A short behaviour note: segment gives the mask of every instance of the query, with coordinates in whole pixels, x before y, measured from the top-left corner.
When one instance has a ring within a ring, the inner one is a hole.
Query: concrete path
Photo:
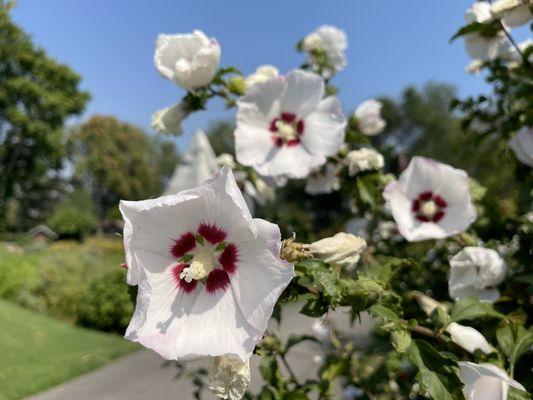
[[[168,365],[157,353],[147,350],[141,350],[133,354],[126,356],[99,369],[37,395],[31,396],[27,400],[166,400],[170,399],[185,400],[192,399],[193,386],[188,379],[184,378],[179,380],[175,380],[176,370],[173,364]],[[288,362],[302,381],[316,374],[317,365],[313,361],[313,356],[320,354],[320,347],[316,343],[306,342],[292,349],[288,356]],[[281,332],[281,336],[285,338],[290,334],[312,334],[311,325],[314,320],[299,314],[300,305],[292,305],[284,309]],[[363,348],[368,342],[369,338],[368,334],[372,324],[370,318],[366,315],[362,315],[362,321],[351,327],[346,313],[340,310],[333,315],[333,322],[339,329],[348,332],[358,346]],[[252,382],[249,389],[255,394],[261,386],[261,379],[258,370],[259,357],[253,356],[251,361],[252,369]],[[188,363],[191,367],[208,366],[205,360]],[[205,399],[214,399],[215,397],[206,393]]]

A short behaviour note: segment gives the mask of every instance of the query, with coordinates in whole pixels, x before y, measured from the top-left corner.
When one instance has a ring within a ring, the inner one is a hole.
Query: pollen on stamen
[[[234,273],[237,267],[238,257],[238,251],[237,246],[231,243],[227,245],[221,254],[219,258],[219,262],[223,268],[227,273]]]
[[[196,244],[195,237],[190,231],[186,233],[182,234],[179,238],[175,240],[171,248],[171,254],[176,258],[180,258],[195,248]]]
[[[208,293],[212,294],[219,290],[226,290],[230,284],[230,280],[228,274],[225,270],[221,269],[213,269],[209,274],[206,280],[205,287]]]
[[[180,275],[184,268],[185,268],[189,265],[185,264],[178,264],[172,268],[172,275],[175,282],[178,288],[182,290],[186,293],[190,293],[196,288],[198,281],[196,280],[192,280],[191,282],[187,282],[183,279],[180,278]]]
[[[213,224],[205,223],[201,223],[198,229],[198,233],[205,239],[212,244],[216,244],[221,242],[225,240],[227,233],[221,228]]]

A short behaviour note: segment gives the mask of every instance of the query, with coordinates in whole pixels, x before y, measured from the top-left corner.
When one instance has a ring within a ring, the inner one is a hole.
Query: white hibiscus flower
[[[369,136],[374,136],[382,132],[386,126],[386,121],[381,116],[382,103],[374,99],[370,99],[360,104],[354,112],[354,116],[357,121],[358,127],[362,134]]]
[[[509,145],[513,150],[518,160],[519,160],[526,165],[533,168],[533,128],[529,127],[524,127],[517,132],[517,133],[509,143]]]
[[[458,364],[460,369],[459,376],[464,385],[463,392],[466,400],[506,400],[509,387],[513,387],[519,390],[525,391],[525,388],[519,383],[509,377],[505,371],[495,365],[487,363],[482,363],[478,364],[471,362],[460,361]]]
[[[160,34],[157,39],[154,60],[155,65],[159,72],[166,78],[177,83],[181,87],[186,90],[207,86],[212,80],[215,75],[220,62],[221,50],[217,40],[213,38],[208,38],[201,30],[196,30],[192,33],[171,35],[165,34]]]
[[[387,185],[383,194],[389,205],[401,235],[409,241],[419,241],[429,239],[439,239],[451,236],[464,231],[476,218],[476,210],[471,201],[467,174],[463,171],[431,159],[420,157],[413,157],[408,167],[402,173],[398,181],[393,181]]]
[[[466,51],[473,61],[467,69],[472,72],[476,72],[481,64],[485,61],[493,60],[499,56],[506,53],[510,50],[511,45],[509,41],[501,31],[494,37],[486,37],[476,33],[468,34],[464,36]],[[488,2],[476,1],[472,5],[465,13],[465,18],[468,23],[475,23],[473,22],[484,23],[489,21],[493,18],[490,6]]]
[[[326,157],[336,154],[342,146],[346,121],[339,102],[335,97],[324,98],[324,83],[319,75],[296,69],[285,77],[280,76],[252,86],[242,98],[238,100],[237,127],[235,134],[236,157],[239,163],[253,167],[260,175],[275,177],[286,176],[292,178],[303,178],[326,162]]]
[[[347,154],[345,159],[345,163],[348,167],[349,176],[353,176],[360,172],[379,169],[384,166],[384,157],[380,153],[375,150],[371,148],[362,148],[360,149],[351,151]]]
[[[328,25],[323,25],[305,37],[303,41],[303,49],[309,52],[317,50],[324,51],[327,56],[328,61],[335,71],[329,71],[330,76],[332,72],[341,70],[347,65],[345,51],[348,46],[348,41],[344,31],[334,26]]]
[[[507,269],[504,261],[500,255],[494,250],[480,247],[466,247],[450,259],[451,272],[449,280],[449,296],[455,300],[467,296],[473,296],[483,301],[492,302],[496,300],[499,296],[499,292],[495,287],[505,279]]]
[[[279,257],[281,245],[279,227],[261,219],[253,219],[229,168],[225,166],[215,177],[192,189],[173,195],[142,201],[121,201],[120,209],[125,220],[124,240],[129,283],[138,283],[138,293],[135,311],[125,336],[130,339],[156,351],[167,359],[183,359],[206,356],[234,355],[246,362],[265,330],[277,299],[294,275],[293,267]]]

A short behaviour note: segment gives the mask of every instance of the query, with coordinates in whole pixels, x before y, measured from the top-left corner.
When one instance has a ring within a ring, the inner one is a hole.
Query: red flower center
[[[190,232],[183,233],[175,240],[170,249],[170,254],[179,261],[172,269],[172,276],[178,288],[186,294],[193,292],[196,288],[199,282],[203,283],[208,293],[214,293],[220,290],[227,290],[230,284],[229,276],[236,271],[239,253],[236,244],[225,242],[227,232],[215,224],[209,223],[201,223],[198,227],[196,233]]]
[[[438,223],[445,215],[445,209],[448,205],[446,201],[440,196],[435,194],[431,191],[424,191],[418,195],[416,199],[413,200],[411,209],[418,221],[425,222],[431,222]]]
[[[287,112],[282,112],[279,116],[273,119],[270,123],[269,129],[272,133],[271,138],[277,147],[282,147],[283,145],[290,146],[294,146],[299,144],[301,135],[303,135],[305,126],[304,121],[297,118],[296,114]]]

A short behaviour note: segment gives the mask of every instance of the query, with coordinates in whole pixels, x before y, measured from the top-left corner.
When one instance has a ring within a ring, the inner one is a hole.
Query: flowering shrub
[[[188,90],[180,104],[155,113],[153,127],[163,133],[181,133],[180,122],[190,113],[206,108],[211,98],[222,97],[230,108],[236,106],[235,157],[223,153],[216,160],[206,152],[206,171],[216,164],[225,166],[211,178],[191,188],[156,199],[120,203],[125,222],[124,238],[129,284],[138,285],[137,306],[125,336],[173,360],[210,357],[210,369],[193,372],[197,399],[206,385],[220,398],[296,399],[336,397],[341,386],[344,399],[528,399],[533,385],[532,366],[532,240],[531,188],[533,105],[531,45],[516,45],[508,29],[531,20],[531,6],[528,1],[502,0],[493,3],[477,2],[466,12],[467,23],[454,37],[464,37],[468,53],[473,59],[468,71],[486,71],[495,93],[454,103],[464,116],[464,128],[476,141],[490,137],[509,146],[517,157],[516,172],[524,187],[515,199],[516,212],[503,221],[481,183],[473,180],[466,172],[432,159],[415,156],[397,178],[383,171],[388,165],[373,138],[387,126],[378,100],[367,100],[346,118],[336,97],[331,78],[346,67],[347,36],[337,27],[322,26],[303,39],[296,48],[307,55],[303,66],[284,75],[274,66],[261,66],[246,78],[235,68],[219,68],[220,45],[198,30],[191,34],[163,35],[157,40],[155,62],[161,74]],[[295,227],[295,235],[282,241],[278,225],[252,217],[249,207],[267,202],[291,180],[305,180],[305,191],[310,195],[339,192],[340,203],[336,205],[347,227],[356,225],[354,216],[365,217],[357,232],[340,232],[312,243],[299,242],[304,227]],[[285,342],[266,326],[270,316],[282,323],[280,309],[288,303],[302,302],[301,314],[315,318],[314,335],[291,335]],[[301,382],[292,371],[285,355],[294,347],[309,339],[323,345],[317,376]],[[330,315],[341,307],[355,321],[362,312],[371,314],[375,325],[371,343],[363,349],[338,330]],[[260,369],[264,382],[259,394],[244,393],[250,379],[249,359],[252,352],[262,357]],[[483,127],[480,133],[472,133],[474,124]]]

